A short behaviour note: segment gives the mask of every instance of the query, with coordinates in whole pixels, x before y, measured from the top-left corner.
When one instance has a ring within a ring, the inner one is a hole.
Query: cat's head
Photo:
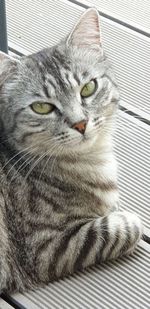
[[[59,154],[85,150],[92,146],[98,138],[102,139],[108,129],[107,123],[110,123],[115,112],[119,96],[113,73],[103,52],[101,38],[99,19],[99,15],[95,9],[88,9],[81,17],[68,37],[52,48],[48,48],[30,56],[26,56],[16,60],[0,52],[0,120],[4,129],[4,135],[17,149],[35,153]]]

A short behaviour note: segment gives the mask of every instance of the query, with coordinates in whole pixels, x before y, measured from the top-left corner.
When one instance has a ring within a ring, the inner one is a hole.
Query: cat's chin
[[[97,137],[96,136],[91,138],[92,137],[83,136],[83,138],[78,141],[80,142],[73,143],[68,146],[67,147],[65,150],[66,154],[71,153],[79,153],[84,152],[84,154],[87,150],[89,152],[92,148],[96,142],[97,141]]]

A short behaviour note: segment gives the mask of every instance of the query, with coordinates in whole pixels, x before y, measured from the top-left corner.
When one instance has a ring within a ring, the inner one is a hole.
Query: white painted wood
[[[0,297],[0,309],[12,309],[14,308],[2,299]]]
[[[150,34],[150,1],[148,0],[83,0],[78,2],[90,6],[94,6],[102,12],[120,20],[121,22],[125,22],[126,23],[130,26],[131,25],[136,28],[140,30],[145,31]]]

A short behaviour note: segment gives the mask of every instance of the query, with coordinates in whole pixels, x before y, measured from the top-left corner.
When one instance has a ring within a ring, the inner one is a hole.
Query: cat
[[[84,12],[70,34],[54,47],[44,49],[36,53],[16,59],[1,52],[0,57],[0,221],[0,291],[23,291],[38,287],[83,269],[91,265],[131,253],[138,243],[142,234],[142,222],[135,214],[119,210],[119,196],[117,182],[117,171],[116,162],[113,152],[113,143],[112,134],[120,97],[114,74],[102,48],[99,14],[93,7]]]

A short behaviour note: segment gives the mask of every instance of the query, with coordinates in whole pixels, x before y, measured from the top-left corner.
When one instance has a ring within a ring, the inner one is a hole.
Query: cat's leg
[[[10,271],[8,263],[8,250],[9,246],[8,239],[8,233],[4,220],[3,212],[0,206],[0,292],[7,287],[7,285],[8,279],[10,275]]]
[[[140,219],[135,215],[131,213],[127,212],[116,212],[118,211],[110,213],[107,217],[100,217],[84,224],[80,222],[76,222],[66,229],[64,233],[55,246],[53,258],[49,266],[49,277],[61,277],[69,273],[72,273],[77,270],[82,269],[93,264],[110,259],[115,259],[120,256],[131,253],[139,241],[142,234],[142,225]]]
[[[24,284],[22,278],[22,271],[20,272],[17,261],[14,254],[13,245],[10,240],[10,233],[7,228],[6,220],[5,205],[2,195],[0,195],[0,293],[4,292],[2,291],[7,291],[11,292],[13,291],[24,290]]]

